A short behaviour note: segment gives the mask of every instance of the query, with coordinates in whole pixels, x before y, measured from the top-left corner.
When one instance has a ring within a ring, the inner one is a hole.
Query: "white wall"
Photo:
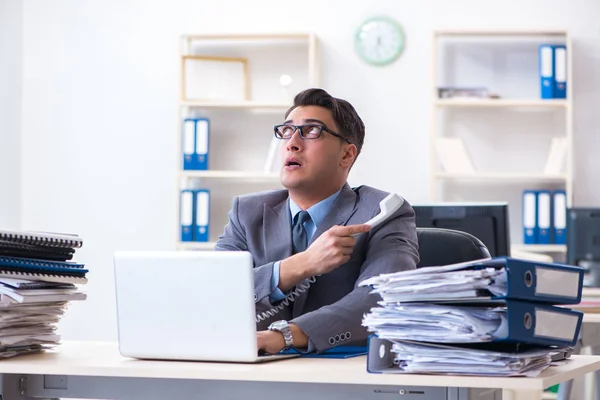
[[[600,35],[595,18],[600,14],[600,4],[595,0],[546,0],[487,2],[472,0],[401,2],[394,0],[363,2],[348,6],[348,2],[339,0],[302,2],[233,0],[214,2],[184,0],[164,2],[136,1],[26,0],[24,4],[23,134],[22,227],[79,232],[86,242],[77,257],[90,268],[87,302],[73,305],[61,327],[66,339],[116,339],[111,256],[116,249],[154,249],[171,247],[175,233],[175,175],[177,166],[178,34],[196,32],[216,32],[315,31],[322,42],[323,86],[337,96],[347,98],[357,107],[367,126],[366,146],[353,172],[352,183],[364,183],[400,193],[414,203],[428,200],[431,34],[432,28],[568,28],[576,41],[575,59],[577,163],[576,204],[600,204],[600,193],[594,175],[600,168],[597,106],[600,102]],[[360,62],[353,51],[353,34],[361,21],[375,14],[390,14],[403,24],[409,40],[403,57],[390,68],[372,68]]]
[[[20,221],[21,159],[20,154],[21,112],[22,92],[21,88],[22,76],[22,59],[23,45],[22,41],[23,19],[23,9],[21,0],[0,0],[0,194],[0,228],[11,229],[18,229]]]

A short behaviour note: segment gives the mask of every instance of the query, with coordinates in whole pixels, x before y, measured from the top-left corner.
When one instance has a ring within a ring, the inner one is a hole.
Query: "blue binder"
[[[527,343],[537,345],[560,346],[574,346],[578,339],[583,317],[583,312],[562,307],[558,307],[551,305],[544,305],[522,301],[508,300],[504,302],[508,324],[495,333],[492,342],[499,342]]]
[[[565,45],[556,45],[553,47],[554,53],[554,79],[553,83],[554,85],[553,90],[554,94],[554,98],[559,99],[565,99],[567,96],[567,59],[566,54],[567,50]]]
[[[183,123],[182,142],[183,164],[183,170],[194,170],[195,158],[195,130],[196,124],[195,119],[190,118],[186,118]]]
[[[555,86],[554,77],[554,46],[547,44],[543,44],[539,46],[539,64],[540,86],[540,95],[542,99],[554,99],[554,84]]]
[[[206,189],[198,189],[195,193],[195,212],[194,235],[194,241],[204,242],[208,242],[209,240],[210,200],[210,192]]]
[[[540,190],[537,194],[537,221],[536,225],[537,235],[537,243],[542,244],[551,244],[551,228],[552,211],[551,202],[552,204],[551,192],[547,190]]]
[[[552,235],[554,244],[566,244],[566,223],[567,219],[566,192],[565,190],[556,190],[553,194],[552,208],[553,216]]]
[[[195,135],[195,170],[208,170],[208,162],[209,156],[208,152],[209,142],[209,123],[208,119],[204,118],[196,118]]]
[[[537,224],[537,191],[527,190],[523,192],[522,214],[523,218],[523,244],[537,244],[537,232],[536,228]]]
[[[194,190],[182,190],[180,194],[180,227],[181,229],[180,238],[182,242],[189,242],[193,241],[193,230],[194,214],[193,216],[194,208]]]
[[[505,295],[492,296],[492,300],[522,300],[539,303],[560,304],[578,304],[581,300],[584,272],[584,268],[556,263],[546,263],[523,260],[509,257],[497,257],[491,259],[471,262],[464,265],[478,269],[490,267],[497,268],[502,268],[506,271],[507,291]]]
[[[420,344],[426,346],[439,348],[440,359],[445,357],[444,352],[451,351],[455,349],[473,348],[475,352],[487,350],[497,352],[506,353],[506,355],[516,356],[523,351],[538,349],[542,349],[547,350],[552,361],[561,361],[570,357],[573,351],[571,347],[559,346],[545,346],[527,345],[519,343],[497,342],[474,346],[470,344],[456,345],[445,345],[434,343],[427,343],[421,342]],[[376,335],[370,335],[368,339],[367,358],[367,372],[372,373],[386,373],[399,374],[404,373],[400,369],[395,361],[395,354],[392,350],[393,342],[389,340],[381,338]],[[447,398],[446,388],[442,387],[438,388],[431,388],[427,387],[426,390],[435,389],[443,389],[440,393],[428,393],[428,398]],[[477,371],[473,371],[472,375],[476,375]],[[421,392],[424,388],[417,388]]]
[[[183,166],[184,170],[208,170],[208,164],[209,129],[209,121],[205,118],[184,118],[182,147],[183,156]]]

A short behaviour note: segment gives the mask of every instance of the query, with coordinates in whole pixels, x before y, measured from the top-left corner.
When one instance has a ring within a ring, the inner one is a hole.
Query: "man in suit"
[[[381,274],[416,268],[419,259],[414,210],[407,201],[384,223],[372,229],[364,223],[379,213],[379,203],[388,193],[366,186],[351,188],[346,181],[350,170],[361,150],[364,140],[364,124],[351,104],[344,100],[333,97],[321,89],[310,89],[297,94],[293,106],[285,113],[285,123],[275,126],[275,135],[283,141],[279,151],[282,162],[281,181],[285,189],[235,197],[229,216],[229,221],[215,246],[216,250],[250,251],[254,259],[255,301],[259,320],[257,338],[259,349],[273,354],[290,347],[311,352],[320,352],[339,345],[364,344],[369,332],[362,326],[362,317],[379,301],[379,296],[369,293],[369,288],[357,286],[362,280]]]

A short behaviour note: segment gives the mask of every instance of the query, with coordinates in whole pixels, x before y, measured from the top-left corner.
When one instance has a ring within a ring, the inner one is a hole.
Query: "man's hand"
[[[324,274],[330,272],[339,266],[344,264],[349,261],[354,247],[356,243],[355,234],[366,232],[370,231],[370,225],[363,225],[338,226],[334,226],[320,236],[303,252],[294,255],[282,261],[280,267],[280,281],[278,286],[281,291],[285,292],[290,289],[303,280],[311,276]]]
[[[369,225],[352,225],[350,226],[334,226],[319,236],[303,254],[310,269],[311,276],[325,274],[346,263],[350,260],[354,247],[356,243],[356,239],[353,235],[371,230]]]
[[[280,352],[285,346],[285,342],[282,333],[275,331],[261,331],[257,332],[257,345],[259,350],[262,350],[270,354],[275,354]],[[295,348],[304,348],[308,346],[308,338],[298,326],[294,324],[290,324],[290,328],[292,335],[292,340]]]
[[[283,336],[280,332],[266,330],[257,332],[257,345],[259,350],[262,350],[270,354],[275,354],[281,351],[285,347],[285,342]]]

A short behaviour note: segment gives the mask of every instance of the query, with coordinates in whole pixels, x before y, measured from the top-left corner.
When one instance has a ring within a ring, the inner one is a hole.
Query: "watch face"
[[[283,321],[276,321],[271,324],[270,328],[279,330],[285,328],[287,324]]]
[[[398,58],[404,49],[405,43],[405,38],[404,33],[400,25],[390,18],[384,17],[378,17],[365,21],[359,28],[355,37],[355,48],[359,56],[366,62],[373,65],[385,65],[389,64]]]

